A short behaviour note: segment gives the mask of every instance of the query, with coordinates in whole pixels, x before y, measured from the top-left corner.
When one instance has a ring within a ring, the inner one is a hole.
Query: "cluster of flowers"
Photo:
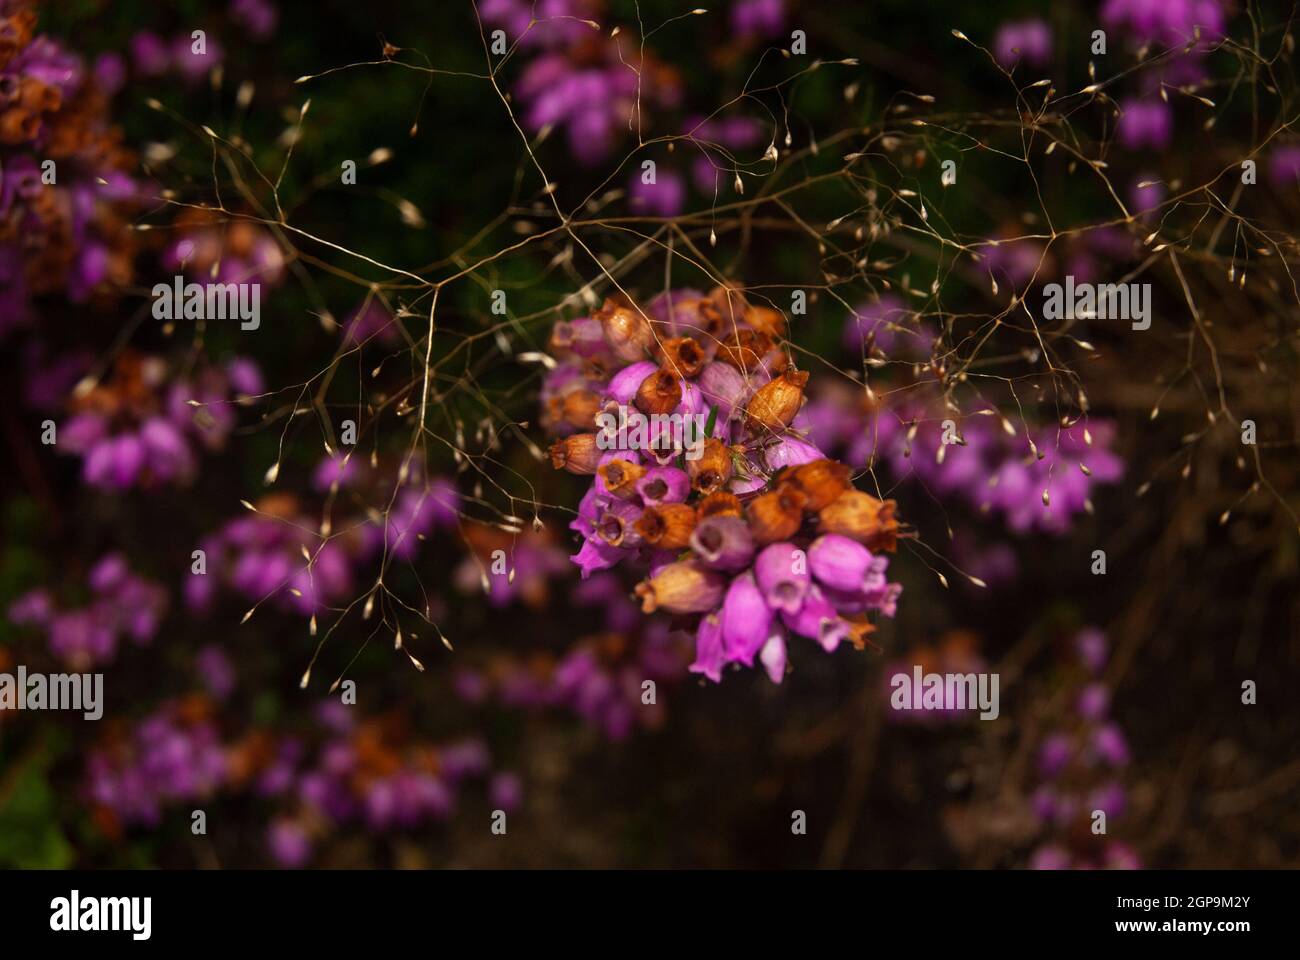
[[[1108,659],[1108,640],[1099,629],[1083,629],[1073,638],[1070,712],[1061,725],[1041,740],[1037,764],[1041,783],[1030,801],[1043,830],[1055,836],[1035,850],[1030,865],[1039,869],[1077,869],[1090,868],[1135,869],[1140,865],[1133,850],[1122,842],[1091,833],[1092,821],[1098,810],[1105,813],[1108,832],[1112,822],[1123,816],[1127,796],[1117,776],[1131,759],[1125,735],[1109,715],[1111,696],[1109,688],[1099,679]]]
[[[169,38],[151,31],[138,31],[130,40],[128,46],[131,67],[139,77],[152,78],[173,75],[191,83],[204,77],[223,62],[224,51],[218,39],[205,31],[201,43],[197,43],[193,30],[187,29]],[[255,41],[265,41],[274,34],[278,25],[279,9],[269,0],[231,0],[228,9],[229,21]],[[120,75],[125,74],[125,63],[117,67]]]
[[[124,227],[145,191],[129,174],[136,166],[133,154],[123,146],[121,133],[108,119],[108,92],[98,79],[100,64],[89,70],[82,59],[48,37],[35,34],[37,4],[28,0],[1,0],[0,5],[0,203],[0,335],[31,322],[31,299],[56,292],[77,303],[132,278],[133,235]]]
[[[1105,419],[1018,431],[992,409],[961,417],[910,398],[891,408],[861,392],[830,384],[819,391],[794,422],[820,449],[837,453],[854,469],[885,464],[897,480],[914,477],[936,496],[963,498],[979,511],[1001,514],[1010,528],[1021,534],[1036,530],[1063,534],[1080,511],[1091,509],[1091,497],[1096,484],[1115,483],[1123,473],[1123,462],[1111,449],[1115,426]],[[911,315],[896,298],[886,297],[857,308],[845,327],[845,340],[872,356],[928,356],[934,335],[908,320]]]
[[[978,636],[967,630],[952,630],[944,634],[935,643],[911,648],[905,657],[887,663],[881,673],[882,699],[885,704],[884,715],[887,722],[903,725],[928,726],[967,721],[978,715],[969,710],[957,708],[955,704],[921,710],[896,710],[887,708],[892,689],[892,679],[899,674],[911,676],[915,666],[920,666],[924,675],[935,673],[942,675],[957,674],[983,674],[989,666],[978,651]]]
[[[728,662],[753,666],[756,655],[777,683],[785,673],[787,630],[808,637],[832,651],[846,638],[859,645],[873,629],[868,612],[892,616],[900,587],[886,582],[887,552],[895,549],[898,528],[893,505],[851,488],[849,467],[832,461],[791,427],[803,405],[807,373],[796,370],[780,343],[785,319],[775,310],[750,304],[736,291],[721,286],[707,295],[688,290],[668,291],[646,307],[608,301],[593,316],[557,324],[549,344],[556,361],[543,388],[544,420],[561,435],[549,451],[555,468],[595,477],[571,526],[583,542],[573,559],[585,575],[627,561],[650,574],[635,590],[645,613],[661,610],[697,619],[697,658],[691,669],[717,681]],[[652,422],[649,442],[638,450],[592,428],[601,417],[631,406]],[[652,427],[664,417],[705,421],[702,445],[686,458],[681,435]]]
[[[188,484],[193,478],[200,452],[221,450],[236,422],[234,405],[264,390],[260,373],[252,360],[236,359],[222,367],[206,367],[181,377],[160,357],[125,351],[117,358],[111,378],[86,390],[75,392],[70,402],[72,416],[58,427],[55,446],[59,452],[81,457],[84,483],[104,490],[125,490],[137,485],[147,488],[164,484]]]
[[[267,841],[269,855],[283,866],[301,866],[311,858],[313,845],[354,822],[377,832],[410,828],[447,819],[454,813],[458,793],[464,781],[491,775],[491,758],[485,743],[475,737],[437,745],[412,740],[394,716],[354,720],[354,709],[332,700],[317,710],[317,734],[307,739],[258,729],[230,742],[221,739],[219,703],[208,695],[196,693],[168,703],[133,726],[111,723],[102,741],[87,754],[85,788],[97,826],[112,838],[137,825],[155,826],[167,808],[224,794],[248,794],[273,803],[279,811],[269,825]],[[499,771],[488,780],[488,800],[496,808],[511,811],[519,807],[523,794],[517,775]]]
[[[231,748],[231,788],[247,787],[257,795],[277,801],[281,812],[270,821],[267,840],[271,856],[283,866],[300,867],[312,857],[313,845],[354,823],[375,832],[406,830],[452,818],[462,786],[470,779],[488,779],[488,798],[493,808],[511,812],[523,802],[519,778],[511,772],[491,773],[491,754],[482,739],[468,738],[437,745],[412,739],[403,723],[394,715],[355,720],[352,708],[332,701],[318,710],[318,719],[327,732],[311,752],[301,740],[255,732]]]
[[[222,584],[254,604],[275,596],[279,604],[304,616],[318,615],[328,606],[351,595],[354,584],[354,567],[382,556],[408,560],[417,554],[421,541],[437,529],[456,527],[459,498],[450,480],[434,479],[425,484],[415,479],[398,493],[387,511],[368,510],[333,521],[322,531],[320,521],[309,518],[299,498],[287,493],[269,494],[254,504],[256,513],[233,518],[199,543],[205,558],[205,570],[192,572],[183,587],[187,606],[196,612],[210,609]],[[324,459],[315,472],[314,485],[322,492],[362,486],[370,469],[354,457],[335,456]]]
[[[214,704],[207,697],[196,695],[163,705],[130,729],[111,722],[103,742],[88,753],[86,764],[86,795],[93,806],[95,823],[109,836],[117,836],[123,828],[138,824],[156,825],[165,806],[210,797],[223,782],[227,771],[226,756],[213,715]]]
[[[654,729],[663,722],[662,687],[684,679],[690,659],[689,638],[662,621],[646,622],[616,575],[600,572],[579,584],[570,596],[577,608],[599,608],[602,618],[600,631],[581,637],[559,657],[543,650],[526,657],[495,656],[481,667],[460,669],[455,679],[457,693],[468,703],[481,704],[490,698],[508,708],[528,710],[566,708],[613,741],[623,740],[638,727]],[[648,702],[643,684],[648,680],[656,683],[656,695]],[[557,559],[569,566],[562,554]]]
[[[162,253],[162,264],[167,270],[182,271],[196,281],[218,283],[255,283],[269,288],[279,285],[285,276],[285,256],[266,228],[246,220],[226,221],[213,212],[190,208],[177,215],[172,228],[176,236]]]
[[[618,140],[646,118],[647,112],[675,106],[681,97],[681,81],[674,69],[654,58],[648,50],[643,56],[625,30],[615,37],[605,35],[595,21],[603,6],[596,0],[486,0],[478,6],[483,23],[504,30],[508,42],[535,54],[524,68],[512,92],[523,108],[522,123],[533,134],[547,127],[565,128],[572,157],[585,166],[591,166],[609,158]]]
[[[74,669],[81,670],[111,661],[115,656],[119,642],[124,636],[141,645],[151,642],[167,607],[167,593],[163,588],[131,571],[121,553],[111,553],[100,559],[90,570],[87,580],[90,601],[84,606],[60,609],[50,591],[40,588],[28,592],[12,603],[7,615],[14,625],[38,628],[46,633],[51,653]]]

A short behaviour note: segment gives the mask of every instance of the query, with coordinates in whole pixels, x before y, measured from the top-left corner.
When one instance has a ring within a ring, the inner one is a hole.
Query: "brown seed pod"
[[[807,498],[806,510],[819,511],[836,499],[850,487],[851,467],[830,459],[821,459],[797,466],[782,472],[780,478],[798,488]]]
[[[695,508],[683,503],[666,503],[646,508],[635,524],[636,529],[646,543],[658,549],[671,550],[682,550],[689,544],[690,536],[696,526],[696,515]]]
[[[730,492],[719,490],[703,498],[697,506],[697,516],[700,521],[712,516],[728,516],[743,517],[743,508],[740,499]]]
[[[682,378],[695,378],[707,361],[704,350],[696,340],[689,336],[681,336],[664,341],[660,348],[662,366]]]
[[[699,457],[693,460],[687,457],[686,461],[686,470],[692,481],[693,488],[700,493],[707,495],[719,490],[731,477],[733,468],[732,457],[728,446],[721,439],[711,438],[704,441],[703,449]]]
[[[795,535],[802,524],[806,496],[792,485],[756,496],[747,505],[746,514],[751,531],[757,543],[764,544],[785,540]]]
[[[787,370],[757,390],[746,408],[746,418],[751,429],[784,430],[799,412],[804,400],[804,389],[809,377],[808,371]]]
[[[648,321],[638,309],[607,299],[603,306],[592,315],[601,323],[605,338],[614,354],[624,361],[633,362],[643,359],[654,343],[654,336]]]
[[[597,472],[609,493],[620,499],[630,499],[636,495],[636,482],[647,472],[644,466],[625,460],[611,460],[598,467]]]
[[[670,413],[681,403],[682,395],[681,383],[667,367],[663,367],[646,377],[639,386],[634,401],[637,408],[647,415],[666,414]]]
[[[869,550],[892,552],[896,550],[898,523],[895,516],[896,504],[893,500],[881,501],[863,492],[851,489],[843,493],[819,512],[819,527],[824,532],[841,534],[863,543]]]
[[[553,443],[549,450],[550,457],[554,468],[581,475],[595,475],[602,453],[597,443],[596,433],[584,433],[571,435]]]

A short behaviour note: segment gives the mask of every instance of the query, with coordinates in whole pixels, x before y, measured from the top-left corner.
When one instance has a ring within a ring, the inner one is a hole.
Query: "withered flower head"
[[[681,336],[664,341],[661,346],[662,362],[665,368],[684,378],[694,378],[708,361],[704,351],[696,340],[689,336]]]
[[[795,535],[801,526],[806,498],[801,491],[790,485],[758,496],[749,502],[746,512],[751,531],[757,543],[764,544],[785,540]]]
[[[647,472],[644,466],[625,460],[612,460],[598,467],[597,472],[609,493],[620,499],[630,499],[636,495],[636,483]]]
[[[648,613],[661,609],[674,613],[702,613],[715,609],[723,598],[727,579],[694,561],[683,561],[666,565],[652,578],[637,585],[634,594],[641,600],[643,612]]]
[[[743,510],[741,502],[737,496],[727,491],[719,490],[703,498],[699,503],[697,509],[698,518],[702,520],[714,516],[726,516],[743,517]]]
[[[744,319],[747,324],[760,333],[773,338],[778,338],[784,335],[786,323],[785,318],[778,310],[764,306],[750,305],[745,308]]]
[[[705,441],[700,456],[692,461],[689,457],[686,461],[687,474],[691,477],[693,488],[704,495],[712,494],[721,488],[731,477],[733,468],[732,456],[728,447],[721,439],[711,438]]]
[[[765,358],[775,347],[775,341],[769,336],[746,327],[737,329],[727,329],[719,338],[717,359],[729,364],[744,372],[752,372],[759,368]]]
[[[696,515],[694,507],[681,503],[666,503],[646,508],[634,526],[646,543],[658,549],[669,550],[680,550],[689,545],[691,535],[696,525]]]
[[[596,472],[602,453],[597,444],[596,433],[575,434],[557,441],[548,449],[554,468],[581,475],[590,475]]]
[[[807,498],[806,509],[818,512],[850,488],[851,467],[830,459],[821,459],[787,469],[778,476],[778,482],[790,483],[804,493]]]
[[[647,320],[639,310],[607,299],[601,308],[593,315],[601,324],[606,340],[617,357],[627,362],[635,362],[643,359],[653,345],[654,335]]]
[[[802,406],[804,398],[804,388],[809,378],[809,372],[788,369],[757,390],[746,408],[746,418],[751,427],[761,427],[775,432],[785,429],[793,420]]]
[[[861,491],[847,490],[819,512],[819,526],[822,531],[841,534],[862,543],[873,552],[885,551],[892,552],[896,550],[898,523],[895,515],[896,503],[892,500],[881,501]]]
[[[681,383],[667,367],[663,367],[646,377],[638,388],[635,398],[635,406],[647,415],[657,415],[669,414],[681,403],[682,395]]]
[[[563,420],[570,425],[578,429],[589,429],[594,426],[596,416],[600,409],[600,396],[593,391],[582,389],[569,391],[560,398],[560,413]]]

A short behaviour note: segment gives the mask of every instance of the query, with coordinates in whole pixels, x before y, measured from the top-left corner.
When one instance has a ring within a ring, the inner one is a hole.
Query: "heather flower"
[[[712,435],[678,466],[670,462],[686,450],[654,450],[659,465],[641,467],[638,451],[606,451],[604,460],[581,450],[588,441],[568,434],[552,447],[553,466],[596,475],[570,527],[582,538],[573,559],[585,577],[628,560],[647,574],[634,591],[645,613],[663,610],[693,619],[697,657],[691,669],[716,681],[726,663],[761,664],[776,683],[785,675],[790,631],[833,651],[844,638],[858,640],[870,630],[868,613],[893,614],[900,589],[884,578],[888,560],[871,551],[893,549],[897,526],[891,507],[860,493],[866,502],[850,501],[849,468],[832,463],[798,428],[809,374],[796,370],[778,343],[785,320],[779,313],[749,304],[738,290],[720,288],[704,296],[692,291],[670,291],[656,298],[644,313],[631,305],[606,304],[598,314],[609,349],[590,351],[603,357],[605,385],[589,385],[593,391],[624,403],[628,396],[650,411],[700,414],[707,410]],[[713,362],[704,362],[695,348],[714,341],[682,331],[708,329],[729,330]],[[825,512],[844,499],[842,527],[817,540],[818,513],[835,521],[838,514]],[[666,334],[659,342],[662,367],[645,360],[645,329]],[[818,568],[809,573],[808,551],[817,544]],[[571,343],[567,329],[552,336],[552,342]]]
[[[1121,113],[1116,129],[1116,134],[1121,145],[1130,150],[1148,149],[1155,151],[1164,151],[1168,146],[1172,136],[1173,116],[1169,104],[1156,100],[1129,100],[1121,101]]]
[[[1023,21],[1007,22],[1000,26],[994,38],[993,48],[997,61],[1009,69],[1019,62],[1041,68],[1049,63],[1052,55],[1052,31],[1047,23],[1037,18]]]

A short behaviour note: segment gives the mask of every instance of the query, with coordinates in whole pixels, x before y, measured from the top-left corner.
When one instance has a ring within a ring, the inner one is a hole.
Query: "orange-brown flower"
[[[728,516],[743,517],[743,507],[738,497],[729,492],[719,490],[703,498],[699,503],[697,509],[698,520],[703,520],[712,516]]]
[[[635,398],[635,406],[647,415],[658,415],[669,414],[681,403],[682,395],[681,383],[667,367],[663,367],[646,377],[638,388]]]
[[[723,599],[727,579],[693,561],[683,561],[666,565],[652,578],[637,585],[634,594],[641,600],[643,613],[651,613],[659,608],[674,613],[703,613],[716,608]]]
[[[775,341],[769,336],[746,327],[737,329],[725,329],[719,340],[717,359],[745,372],[753,372],[761,365],[764,359],[775,347]]]
[[[844,535],[862,543],[870,550],[892,552],[896,550],[898,523],[895,516],[896,504],[893,500],[881,501],[861,491],[848,490],[819,512],[819,526],[822,531]]]
[[[597,472],[610,494],[621,499],[630,499],[636,495],[636,482],[647,472],[644,466],[625,460],[618,459],[610,461],[598,467]]]
[[[777,477],[777,486],[788,482],[804,493],[807,498],[806,509],[818,512],[850,488],[851,467],[830,459],[821,459],[783,470]]]
[[[663,366],[680,377],[689,379],[695,377],[707,361],[704,351],[696,340],[689,336],[681,336],[664,341],[660,349]]]
[[[580,430],[591,429],[595,424],[595,418],[601,407],[600,396],[593,391],[582,389],[569,391],[560,398],[560,417],[568,424]]]
[[[801,527],[806,496],[791,485],[759,495],[749,502],[746,512],[751,531],[758,542],[764,544],[785,540],[793,536]]]
[[[703,449],[696,459],[686,458],[686,468],[694,489],[705,495],[713,493],[721,488],[731,477],[733,468],[731,452],[721,439],[711,438],[704,442]]]
[[[548,451],[554,468],[581,475],[590,475],[595,473],[602,453],[597,444],[597,437],[595,433],[573,434],[554,443]]]
[[[772,431],[780,431],[788,426],[803,405],[804,389],[809,377],[809,372],[788,369],[757,390],[745,409],[747,421],[752,428],[765,428]]]
[[[636,308],[619,304],[608,298],[601,308],[593,315],[601,324],[606,339],[615,355],[624,361],[635,362],[643,359],[653,345],[654,336],[646,317]]]
[[[784,335],[785,329],[785,317],[778,311],[770,307],[754,305],[750,305],[745,308],[743,316],[746,323],[760,333],[776,339]]]
[[[690,543],[690,536],[696,525],[696,508],[683,503],[666,503],[646,508],[634,526],[646,543],[658,549],[669,550],[679,550],[684,548]]]

